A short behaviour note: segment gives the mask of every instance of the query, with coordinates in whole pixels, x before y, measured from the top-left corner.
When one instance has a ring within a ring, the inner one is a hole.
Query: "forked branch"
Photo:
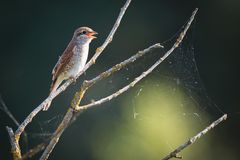
[[[66,89],[70,84],[74,82],[74,81],[75,80],[72,79],[68,80],[60,87],[53,93],[48,97],[37,107],[32,111],[20,125],[16,131],[14,135],[15,139],[19,146],[19,140],[22,133],[25,129],[26,127],[38,113],[42,110],[44,105],[50,101],[51,101],[58,95]],[[94,55],[91,59],[85,66],[83,70],[77,75],[76,79],[84,73],[89,67],[93,65],[99,56],[107,46],[112,40],[115,33],[118,28],[123,17],[131,1],[132,0],[127,0],[122,8],[116,21],[113,27],[108,36],[104,42],[100,47],[96,49],[96,51]],[[21,155],[21,152],[20,153]]]
[[[40,160],[47,160],[49,156],[58,142],[62,134],[70,124],[74,122],[74,121],[81,112],[92,107],[100,105],[104,103],[112,100],[136,85],[140,81],[148,75],[157,67],[179,46],[183,40],[187,32],[193,21],[198,9],[196,8],[193,12],[188,22],[183,30],[180,34],[176,41],[170,49],[159,59],[150,67],[147,70],[137,77],[130,83],[116,92],[108,96],[94,102],[84,105],[80,105],[81,101],[84,96],[86,91],[92,86],[101,80],[106,78],[118,71],[127,65],[133,62],[142,56],[154,49],[163,47],[158,43],[151,46],[142,51],[140,51],[128,59],[112,67],[108,70],[100,74],[96,77],[88,81],[84,81],[79,91],[75,93],[74,97],[71,103],[71,107],[69,108],[62,121],[50,139],[49,143],[42,143],[37,146],[22,156],[21,151],[19,144],[19,140],[26,127],[32,120],[42,109],[45,103],[51,101],[58,95],[66,89],[74,80],[72,79],[68,80],[55,92],[48,97],[36,108],[31,112],[23,122],[23,123],[19,125],[12,115],[8,113],[8,109],[6,112],[13,120],[19,128],[14,133],[11,127],[6,127],[9,134],[11,144],[11,148],[14,160],[26,159],[43,150],[44,150]],[[94,55],[91,59],[85,66],[83,70],[77,75],[76,79],[80,76],[91,66],[92,66],[103,51],[112,40],[115,33],[120,23],[125,12],[130,4],[131,0],[126,0],[112,29],[105,41],[96,51]],[[227,118],[226,114],[220,118],[207,127],[203,130],[180,146],[165,157],[161,160],[167,160],[173,158],[182,158],[177,154],[185,148],[194,143],[198,139],[204,135],[210,130]]]
[[[116,92],[106,97],[99,100],[86,105],[80,106],[75,107],[76,110],[88,109],[88,108],[99,105],[105,102],[109,101],[125,92],[132,87],[134,87],[136,83],[137,83],[149,74],[159,65],[177,48],[179,46],[183,39],[192,22],[193,21],[198,9],[197,8],[193,11],[192,15],[189,20],[184,29],[180,34],[176,41],[170,50],[169,50],[153,65],[146,71],[142,73],[142,74],[129,84],[124,87]]]
[[[86,91],[87,90],[92,86],[103,79],[104,79],[110,76],[116,72],[123,68],[131,63],[135,62],[137,59],[150,52],[155,49],[159,48],[163,48],[163,46],[161,44],[157,43],[143,50],[136,53],[136,54],[129,58],[125,60],[120,63],[115,65],[106,71],[100,74],[96,77],[90,80],[85,80],[82,85],[79,91],[75,93],[75,95],[72,101],[71,105],[74,110],[78,111],[80,108],[78,107]]]
[[[159,44],[155,44],[145,49],[141,51],[140,51],[131,57],[124,61],[112,67],[108,70],[102,73],[96,77],[91,80],[87,81],[84,81],[79,91],[75,93],[75,95],[71,103],[71,107],[67,112],[63,120],[55,132],[49,144],[43,154],[41,158],[41,160],[45,160],[49,155],[52,151],[54,147],[55,146],[64,130],[73,122],[72,118],[76,117],[78,115],[74,114],[81,111],[78,108],[79,105],[86,91],[94,84],[98,82],[103,79],[108,77],[117,71],[118,71],[127,65],[133,62],[147,53],[155,49],[164,47]]]
[[[84,90],[86,90],[99,81],[103,79],[108,77],[114,73],[125,67],[127,65],[134,62],[135,61],[139,58],[150,52],[155,49],[162,48],[164,47],[158,43],[138,52],[134,55],[126,60],[112,67],[108,70],[102,73],[96,77],[90,80],[85,80],[82,85],[79,92],[76,92],[74,98],[71,103],[71,106],[75,107],[78,106],[81,100],[81,98],[85,92]],[[38,153],[36,152],[32,152],[36,150],[40,151],[39,148],[40,147],[34,147],[34,148],[30,150],[32,151],[27,153],[22,157],[26,158],[29,155],[33,156],[33,153]],[[72,109],[74,110],[70,109],[68,112],[74,112],[72,111],[75,110],[77,110],[77,108],[74,108]],[[39,146],[44,146],[43,150],[44,149],[46,145],[46,143],[43,143]],[[73,123],[74,119],[71,119],[71,123]],[[76,118],[78,116],[76,115],[72,118]],[[66,124],[66,121],[63,122]],[[58,133],[60,132],[57,132],[54,134]],[[79,95],[82,94],[82,96]],[[79,110],[78,113],[79,115]]]
[[[64,117],[64,118],[59,126],[54,133],[52,138],[49,144],[46,148],[41,157],[40,160],[44,160],[48,159],[49,156],[58,142],[60,138],[60,137],[64,131],[69,125],[76,112],[79,112],[83,110],[83,109],[87,109],[93,106],[101,104],[105,102],[109,101],[115,97],[116,97],[128,90],[145,77],[150,73],[160,64],[179,46],[183,39],[192,22],[193,21],[198,9],[195,9],[192,14],[190,18],[183,31],[182,31],[174,44],[171,49],[166,52],[163,57],[162,57],[153,65],[146,71],[144,72],[132,82],[128,85],[118,91],[107,97],[100,100],[84,106],[79,106],[80,103],[86,91],[89,87],[90,86],[101,79],[105,78],[112,74],[111,69],[98,76],[91,81],[90,82],[86,81],[80,89],[80,91],[76,93],[72,101],[71,106]],[[121,65],[117,66],[116,64],[117,68],[113,70],[118,71],[118,66],[121,70]]]

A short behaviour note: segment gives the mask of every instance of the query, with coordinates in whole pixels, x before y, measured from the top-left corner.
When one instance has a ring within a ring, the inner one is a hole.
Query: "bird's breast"
[[[81,46],[75,46],[73,49],[73,55],[70,61],[70,65],[71,65],[69,72],[69,76],[71,76],[75,77],[84,67],[87,61],[89,48],[89,45],[83,45]]]

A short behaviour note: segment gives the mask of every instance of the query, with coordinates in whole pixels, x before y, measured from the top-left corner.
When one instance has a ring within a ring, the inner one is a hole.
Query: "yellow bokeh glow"
[[[207,119],[206,115],[200,112],[194,101],[179,88],[173,89],[172,85],[175,85],[163,81],[161,86],[154,81],[148,81],[149,85],[144,85],[144,87],[139,95],[134,94],[126,99],[122,104],[122,116],[125,121],[120,123],[116,128],[106,133],[100,134],[96,143],[92,144],[95,158],[103,160],[140,160],[142,159],[147,160],[158,160],[175,148],[186,141],[186,140],[200,131],[207,124],[202,121]],[[193,159],[197,160],[208,159],[212,159],[209,157],[210,149],[209,142],[210,138],[207,135],[204,140],[200,140],[197,145],[193,145],[180,154],[187,159]],[[134,98],[134,103],[131,102]]]

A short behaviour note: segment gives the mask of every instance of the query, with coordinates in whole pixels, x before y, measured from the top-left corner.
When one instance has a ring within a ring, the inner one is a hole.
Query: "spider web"
[[[189,29],[187,34],[178,48],[155,70],[150,74],[150,79],[154,79],[154,82],[150,81],[150,85],[156,87],[156,88],[160,86],[164,83],[166,87],[164,91],[166,95],[173,96],[179,89],[184,94],[184,98],[179,103],[179,107],[189,106],[189,103],[193,103],[195,105],[191,105],[190,112],[186,112],[178,113],[184,116],[193,116],[201,120],[202,120],[201,114],[208,114],[209,119],[206,121],[210,122],[225,113],[221,109],[209,96],[203,82],[202,82],[199,71],[196,58],[195,59],[196,54],[194,46],[195,37],[194,28],[195,25],[193,23],[193,27]],[[139,68],[146,68],[146,64],[152,63],[161,56],[173,45],[181,31],[180,30],[170,39],[162,43],[165,48],[159,55],[159,51],[155,51],[154,53],[143,58],[143,59],[139,64],[131,66],[132,70]],[[136,118],[139,114],[135,106],[135,101],[144,91],[144,87],[149,86],[149,82],[147,78],[141,85],[138,85],[138,89],[135,91],[133,101],[132,99],[133,109],[133,117]]]
[[[181,91],[182,98],[176,102],[177,104],[175,109],[167,112],[159,112],[159,117],[170,117],[176,115],[181,119],[191,118],[196,120],[197,122],[210,122],[224,113],[218,105],[212,101],[207,92],[201,79],[195,55],[196,55],[194,47],[194,27],[192,27],[184,39],[181,45],[156,69],[148,76],[144,79],[126,94],[127,100],[125,98],[121,99],[119,96],[120,101],[127,101],[128,106],[129,106],[127,119],[142,121],[151,121],[152,115],[142,110],[139,106],[139,99],[146,97],[147,94],[151,94],[150,98],[159,96],[159,93],[153,90],[160,90],[169,99],[178,95],[177,93]],[[136,62],[123,69],[106,80],[100,82],[92,89],[88,92],[84,103],[88,103],[93,99],[99,99],[108,95],[116,91],[123,86],[131,82],[136,77],[146,70],[170,48],[177,38],[180,32],[180,31],[170,39],[161,44],[166,48],[163,50],[158,50],[148,54],[140,59]],[[52,134],[54,130],[59,124],[63,117],[62,115],[57,115],[52,118],[43,121],[39,123],[39,132],[33,133],[29,133],[29,136],[33,139],[38,139],[40,142],[49,138]],[[165,145],[172,149],[171,142],[166,140]],[[162,108],[163,106],[157,104],[157,108]],[[118,101],[119,108],[123,108],[119,103]],[[135,129],[129,128],[130,132]],[[207,113],[208,118],[204,117]],[[110,105],[115,102],[109,102]],[[149,93],[149,87],[151,91]],[[94,124],[92,127],[96,127]],[[98,136],[97,139],[101,139]]]
[[[174,95],[177,91],[181,91],[184,97],[180,103],[179,101],[179,107],[189,106],[191,102],[191,107],[189,108],[189,112],[184,112],[178,113],[187,116],[193,116],[201,119],[201,113],[208,114],[210,119],[209,122],[224,113],[218,105],[212,101],[207,92],[201,79],[198,67],[196,57],[195,59],[196,54],[194,46],[195,36],[194,32],[195,30],[195,24],[192,25],[179,47],[162,63],[151,73],[132,89],[130,91],[130,95],[126,93],[130,98],[132,102],[133,106],[133,115],[136,119],[136,115],[138,115],[137,108],[134,104],[138,97],[144,92],[147,87],[151,86],[156,88],[161,87],[163,83],[165,86],[164,93],[170,97]],[[184,28],[185,24],[179,31],[168,40],[162,43],[165,49],[156,50],[151,53],[149,53],[139,59],[134,63],[129,65],[112,76],[106,80],[104,80],[97,84],[92,88],[88,91],[87,96],[84,103],[88,103],[92,100],[96,100],[111,94],[132,81],[135,77],[139,76],[142,72],[147,70],[152,64],[166,53],[172,46],[174,44],[180,33]],[[118,58],[115,54],[115,59],[119,59],[119,55]]]
[[[38,123],[34,125],[34,129],[32,129],[33,131],[28,132],[28,137],[29,135],[30,140],[37,144],[40,142],[42,142],[50,138],[53,134],[55,130],[58,126],[63,118],[63,115],[59,114],[59,115],[54,116],[46,120],[40,119],[42,120],[38,120]]]
[[[212,101],[207,92],[201,79],[197,63],[194,45],[195,38],[194,31],[194,23],[192,28],[190,28],[181,45],[162,63],[151,73],[126,93],[114,100],[106,104],[105,111],[109,110],[103,119],[107,119],[101,127],[97,127],[93,130],[91,139],[93,154],[99,159],[115,159],[117,154],[121,153],[121,159],[158,159],[171,151],[180,144],[190,137],[196,134],[214,120],[224,113],[218,105]],[[155,50],[151,53],[147,54],[111,77],[95,86],[99,92],[94,88],[88,96],[95,99],[99,99],[119,90],[119,88],[128,84],[136,77],[146,70],[160,58],[172,47],[182,30],[180,30],[170,39],[161,44],[164,46],[164,50]],[[198,145],[199,148],[193,153],[185,153],[186,159],[206,159],[211,154],[209,141],[205,141],[204,144]],[[106,142],[104,140],[107,134],[111,138]],[[111,127],[111,134],[108,133],[110,128],[109,126],[116,126],[113,130]],[[103,146],[108,146],[107,149],[99,149]],[[205,153],[203,158],[202,155],[203,151]],[[99,133],[97,137],[95,133]],[[201,150],[201,153],[196,152]]]

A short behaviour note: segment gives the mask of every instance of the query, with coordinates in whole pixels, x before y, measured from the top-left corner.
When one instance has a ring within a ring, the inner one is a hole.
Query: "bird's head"
[[[88,44],[94,39],[98,37],[93,36],[97,34],[97,32],[96,32],[90,28],[88,27],[81,27],[77,29],[76,29],[74,33],[74,36],[78,42],[79,43],[84,44]]]

